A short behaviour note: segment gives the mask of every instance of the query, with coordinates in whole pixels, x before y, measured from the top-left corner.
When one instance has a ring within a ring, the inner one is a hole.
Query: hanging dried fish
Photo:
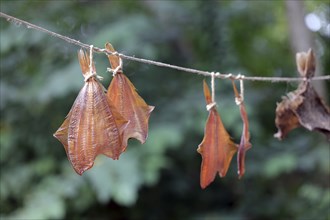
[[[326,105],[323,99],[318,94],[309,80],[305,80],[300,82],[298,87],[295,91],[289,92],[286,96],[282,97],[281,103],[277,103],[275,124],[279,131],[274,136],[281,140],[292,130],[301,126],[311,131],[317,131],[323,133],[330,142],[330,107]],[[311,49],[306,52],[301,52],[296,54],[297,69],[301,77],[309,79],[314,76],[316,67],[315,55]]]
[[[203,141],[201,143],[198,147],[197,151],[202,155],[202,161],[200,179],[200,184],[203,189],[207,187],[213,181],[215,177],[217,172],[219,172],[220,177],[224,177],[226,174],[233,156],[236,152],[237,148],[236,144],[232,141],[223,124],[219,114],[218,113],[215,104],[209,111],[209,115],[206,123]],[[204,93],[207,105],[212,104],[212,101],[210,91],[205,81],[204,82]]]
[[[111,65],[112,70],[116,70],[112,81],[108,89],[107,94],[110,100],[116,107],[122,116],[126,119],[130,121],[129,125],[125,129],[123,135],[123,140],[126,146],[129,138],[134,138],[138,140],[143,144],[146,140],[148,135],[148,123],[151,112],[154,110],[154,106],[147,105],[145,101],[140,97],[131,81],[126,77],[122,71],[121,66],[121,61],[119,56],[113,55],[109,55],[108,58]],[[110,52],[116,52],[110,43],[106,43],[105,48]]]
[[[68,158],[76,172],[80,175],[85,171],[89,169],[93,166],[95,158],[98,154],[103,154],[114,159],[118,159],[120,154],[123,152],[126,147],[122,141],[122,133],[128,122],[117,111],[111,102],[108,100],[104,91],[104,87],[100,84],[96,77],[95,67],[91,59],[89,60],[88,55],[83,50],[79,50],[78,56],[83,75],[85,78],[85,83],[65,120],[59,129],[55,132],[54,136],[64,145]]]
[[[239,144],[237,157],[238,171],[239,178],[240,178],[244,175],[245,171],[245,155],[246,151],[250,149],[252,145],[251,145],[250,141],[249,124],[248,118],[243,99],[242,94],[240,95],[237,90],[235,83],[232,81],[234,93],[235,95],[235,100],[237,101],[237,105],[239,105],[240,113],[243,123],[243,127],[240,144]],[[242,86],[244,84],[241,84],[241,90],[243,89]]]

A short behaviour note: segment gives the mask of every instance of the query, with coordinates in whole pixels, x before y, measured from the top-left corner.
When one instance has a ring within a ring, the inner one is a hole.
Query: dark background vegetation
[[[103,156],[97,157],[93,168],[80,176],[75,173],[68,161],[63,147],[52,135],[62,123],[83,84],[83,79],[77,58],[78,47],[36,31],[0,19],[1,54],[0,151],[0,213],[1,219],[227,219],[313,219],[318,220],[329,219],[330,192],[329,187],[329,144],[321,134],[300,128],[293,131],[282,142],[272,137],[277,130],[274,124],[276,103],[280,101],[282,96],[296,88],[297,83],[245,82],[245,99],[251,126],[252,148],[246,155],[246,176],[238,181],[235,157],[225,178],[217,178],[207,189],[201,190],[199,180],[201,157],[196,151],[198,145],[202,140],[207,113],[202,92],[202,81],[204,77],[169,69],[124,60],[124,70],[148,104],[156,106],[150,120],[149,137],[145,145],[131,140],[127,150],[117,162]],[[292,37],[297,31],[291,32],[289,1],[235,1],[1,1],[1,11],[89,44],[101,47],[109,40],[119,52],[134,56],[202,70],[239,73],[249,76],[274,76],[293,77],[297,76],[295,61],[295,44],[301,37]],[[305,43],[305,49],[313,47],[319,61],[318,66],[323,74],[329,74],[329,36],[325,31],[330,22],[329,1],[297,1],[296,9],[304,9],[305,14],[314,13],[322,19],[322,29],[315,32],[306,31],[313,43]],[[238,108],[235,104],[230,80],[216,80],[216,101],[225,126],[235,141],[239,142],[242,126]],[[105,78],[102,82],[106,87],[111,79],[111,74],[105,72],[109,62],[104,54],[94,54],[98,74]],[[324,82],[319,88],[323,88],[323,98],[329,94],[329,82]],[[294,16],[303,22],[304,17]]]

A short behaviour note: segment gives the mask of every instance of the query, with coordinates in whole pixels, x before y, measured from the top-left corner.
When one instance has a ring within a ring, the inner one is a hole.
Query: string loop
[[[215,75],[218,73],[212,72],[211,73],[211,103],[210,103],[207,105],[206,106],[207,111],[210,111],[212,108],[216,106],[215,97]]]
[[[95,46],[91,45],[90,44],[89,59],[89,71],[87,75],[85,75],[84,80],[86,82],[92,77],[97,77],[97,79],[102,80],[103,78],[103,77],[96,75],[98,74],[94,71],[93,60],[93,47]]]
[[[238,79],[239,79],[240,83],[240,92],[239,97],[235,97],[235,101],[236,105],[241,105],[243,103],[244,99],[244,77],[246,76],[239,74],[235,77]]]
[[[113,78],[119,71],[123,71],[122,70],[123,63],[122,60],[120,56],[118,56],[118,52],[114,52],[111,54],[116,55],[117,55],[119,59],[119,65],[114,69],[108,67],[107,70],[107,72],[112,72],[113,74]]]

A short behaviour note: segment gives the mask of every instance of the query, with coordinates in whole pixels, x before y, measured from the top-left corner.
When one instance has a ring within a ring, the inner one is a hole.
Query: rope
[[[92,50],[97,53],[103,53],[107,55],[116,55],[121,58],[147,64],[152,65],[169,68],[191,73],[212,77],[212,72],[183,67],[146,59],[129,56],[121,53],[115,52],[109,52],[105,49],[102,49],[97,47],[93,47]],[[4,18],[9,22],[11,22],[19,26],[23,25],[29,29],[32,29],[43,32],[49,35],[63,40],[67,42],[81,47],[89,50],[91,46],[71,38],[51,31],[34,24],[28,22],[6,14],[0,11],[0,17]],[[231,73],[227,74],[216,72],[214,77],[222,79],[241,80],[257,81],[280,82],[286,82],[303,81],[306,79],[299,77],[267,77],[249,76],[235,75]],[[330,75],[326,75],[324,76],[316,76],[311,78],[307,80],[330,80]]]

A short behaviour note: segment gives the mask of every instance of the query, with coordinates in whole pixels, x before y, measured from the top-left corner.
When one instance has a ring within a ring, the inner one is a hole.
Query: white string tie
[[[89,70],[88,74],[84,77],[84,81],[86,82],[92,77],[97,77],[97,79],[101,80],[104,78],[100,76],[99,77],[95,71],[94,73],[93,66],[93,47],[95,46],[91,45],[90,44],[89,60]]]
[[[117,55],[119,59],[119,65],[114,69],[108,67],[107,70],[107,72],[112,72],[113,77],[120,71],[122,70],[123,63],[121,57],[119,57],[117,52],[114,52],[113,55]]]
[[[210,111],[215,105],[216,107],[215,96],[215,77],[216,73],[215,72],[211,72],[211,103],[207,105],[206,106],[207,111]]]
[[[244,99],[244,77],[246,76],[239,74],[238,74],[236,78],[237,79],[239,79],[240,83],[240,93],[239,97],[235,97],[235,101],[236,105],[241,105],[243,103]]]
[[[228,79],[229,77],[229,79],[233,77],[233,74],[231,73],[227,74],[223,77],[226,79]]]
[[[216,107],[216,102],[213,102],[207,105],[206,106],[207,111],[210,111],[215,105]]]

